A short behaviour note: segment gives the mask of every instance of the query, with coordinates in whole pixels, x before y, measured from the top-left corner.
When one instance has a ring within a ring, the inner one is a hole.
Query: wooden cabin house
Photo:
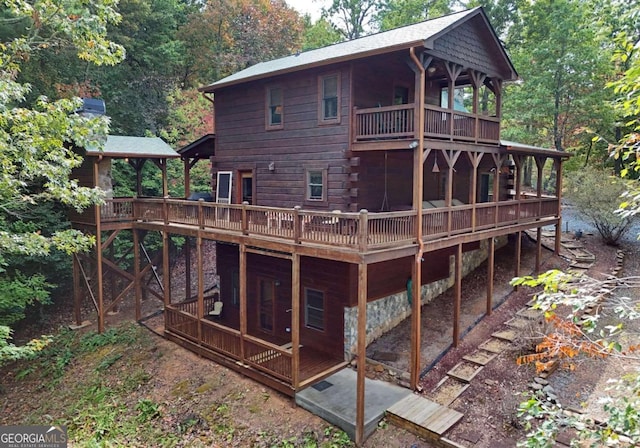
[[[554,225],[559,246],[562,163],[566,153],[503,141],[500,137],[502,85],[518,77],[513,66],[481,7],[416,24],[255,65],[200,89],[214,101],[216,131],[179,150],[185,162],[185,179],[188,193],[189,167],[202,158],[212,163],[212,202],[171,199],[132,199],[128,225],[136,231],[161,231],[166,242],[171,234],[192,238],[196,252],[197,290],[174,298],[167,275],[164,279],[165,335],[172,340],[290,395],[341,368],[354,356],[364,359],[367,340],[386,322],[412,315],[410,384],[415,388],[420,370],[420,309],[430,285],[451,277],[456,290],[452,334],[454,346],[460,338],[461,284],[466,255],[482,249],[488,259],[487,313],[491,313],[495,241],[513,234],[516,246],[515,274],[519,273],[521,232]],[[210,295],[202,273],[204,240],[215,240],[219,286]],[[358,433],[362,438],[364,363],[358,361]],[[522,179],[524,166],[534,166],[536,184],[525,188]]]

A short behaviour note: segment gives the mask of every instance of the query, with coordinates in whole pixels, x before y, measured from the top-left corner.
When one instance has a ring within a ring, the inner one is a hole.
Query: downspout
[[[413,150],[417,152],[414,156],[414,169],[415,173],[414,188],[414,202],[417,213],[417,228],[416,233],[419,249],[416,255],[416,262],[420,262],[424,251],[422,220],[423,202],[423,168],[424,164],[422,158],[424,151],[424,133],[425,95],[424,89],[425,89],[426,72],[425,68],[415,54],[415,47],[410,47],[410,56],[418,69],[420,78],[420,89],[414,93],[418,96],[418,103],[417,125],[415,130],[418,132],[418,146]]]

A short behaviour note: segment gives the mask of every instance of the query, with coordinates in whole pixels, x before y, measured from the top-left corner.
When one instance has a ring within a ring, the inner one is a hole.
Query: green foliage
[[[420,22],[447,14],[452,11],[452,2],[449,0],[432,0],[428,1],[420,0],[385,0],[379,7],[376,17],[376,21],[380,30],[387,30]]]
[[[319,48],[337,43],[342,40],[341,34],[332,26],[330,22],[323,18],[318,19],[316,22],[312,23],[310,16],[305,16],[304,21],[305,26],[303,39],[302,50],[305,51]]]
[[[327,7],[322,9],[322,17],[330,21],[334,27],[342,36],[346,40],[356,39],[365,35],[365,31],[376,12],[378,7],[378,2],[374,0],[333,0],[331,4]]]
[[[628,186],[626,182],[606,171],[587,167],[568,176],[565,195],[578,210],[583,215],[593,224],[607,244],[616,244],[629,228],[632,222],[631,216],[622,216],[616,212],[617,206],[621,201],[621,195],[626,191]]]

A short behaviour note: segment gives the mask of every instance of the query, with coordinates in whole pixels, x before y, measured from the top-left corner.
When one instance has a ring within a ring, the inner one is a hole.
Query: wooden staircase
[[[459,412],[441,405],[416,394],[412,394],[403,399],[395,404],[386,411],[386,417],[389,422],[397,426],[405,429],[427,440],[435,443],[440,446],[452,446],[442,442],[442,436],[462,419],[463,414]]]

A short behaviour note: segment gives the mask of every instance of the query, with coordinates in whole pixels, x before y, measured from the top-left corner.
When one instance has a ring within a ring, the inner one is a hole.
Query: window
[[[320,119],[321,123],[334,123],[339,122],[340,118],[339,109],[340,109],[339,98],[340,83],[338,74],[334,74],[332,75],[324,76],[320,78]]]
[[[308,288],[305,288],[305,326],[316,330],[325,331],[324,312],[325,307],[324,298],[324,292]]]
[[[310,201],[322,201],[326,200],[325,196],[326,174],[326,170],[322,169],[308,169],[306,172],[306,178],[307,188],[306,199]]]
[[[267,105],[266,111],[267,121],[267,129],[281,129],[283,126],[283,90],[279,87],[272,87],[267,89],[267,97],[266,101]]]
[[[471,112],[473,109],[473,88],[470,86],[464,86],[462,87],[455,87],[453,94],[453,110],[463,112]],[[449,108],[449,99],[448,88],[443,88],[441,91],[441,108]]]
[[[409,104],[409,88],[404,86],[394,86],[394,93],[393,104],[396,105]]]

